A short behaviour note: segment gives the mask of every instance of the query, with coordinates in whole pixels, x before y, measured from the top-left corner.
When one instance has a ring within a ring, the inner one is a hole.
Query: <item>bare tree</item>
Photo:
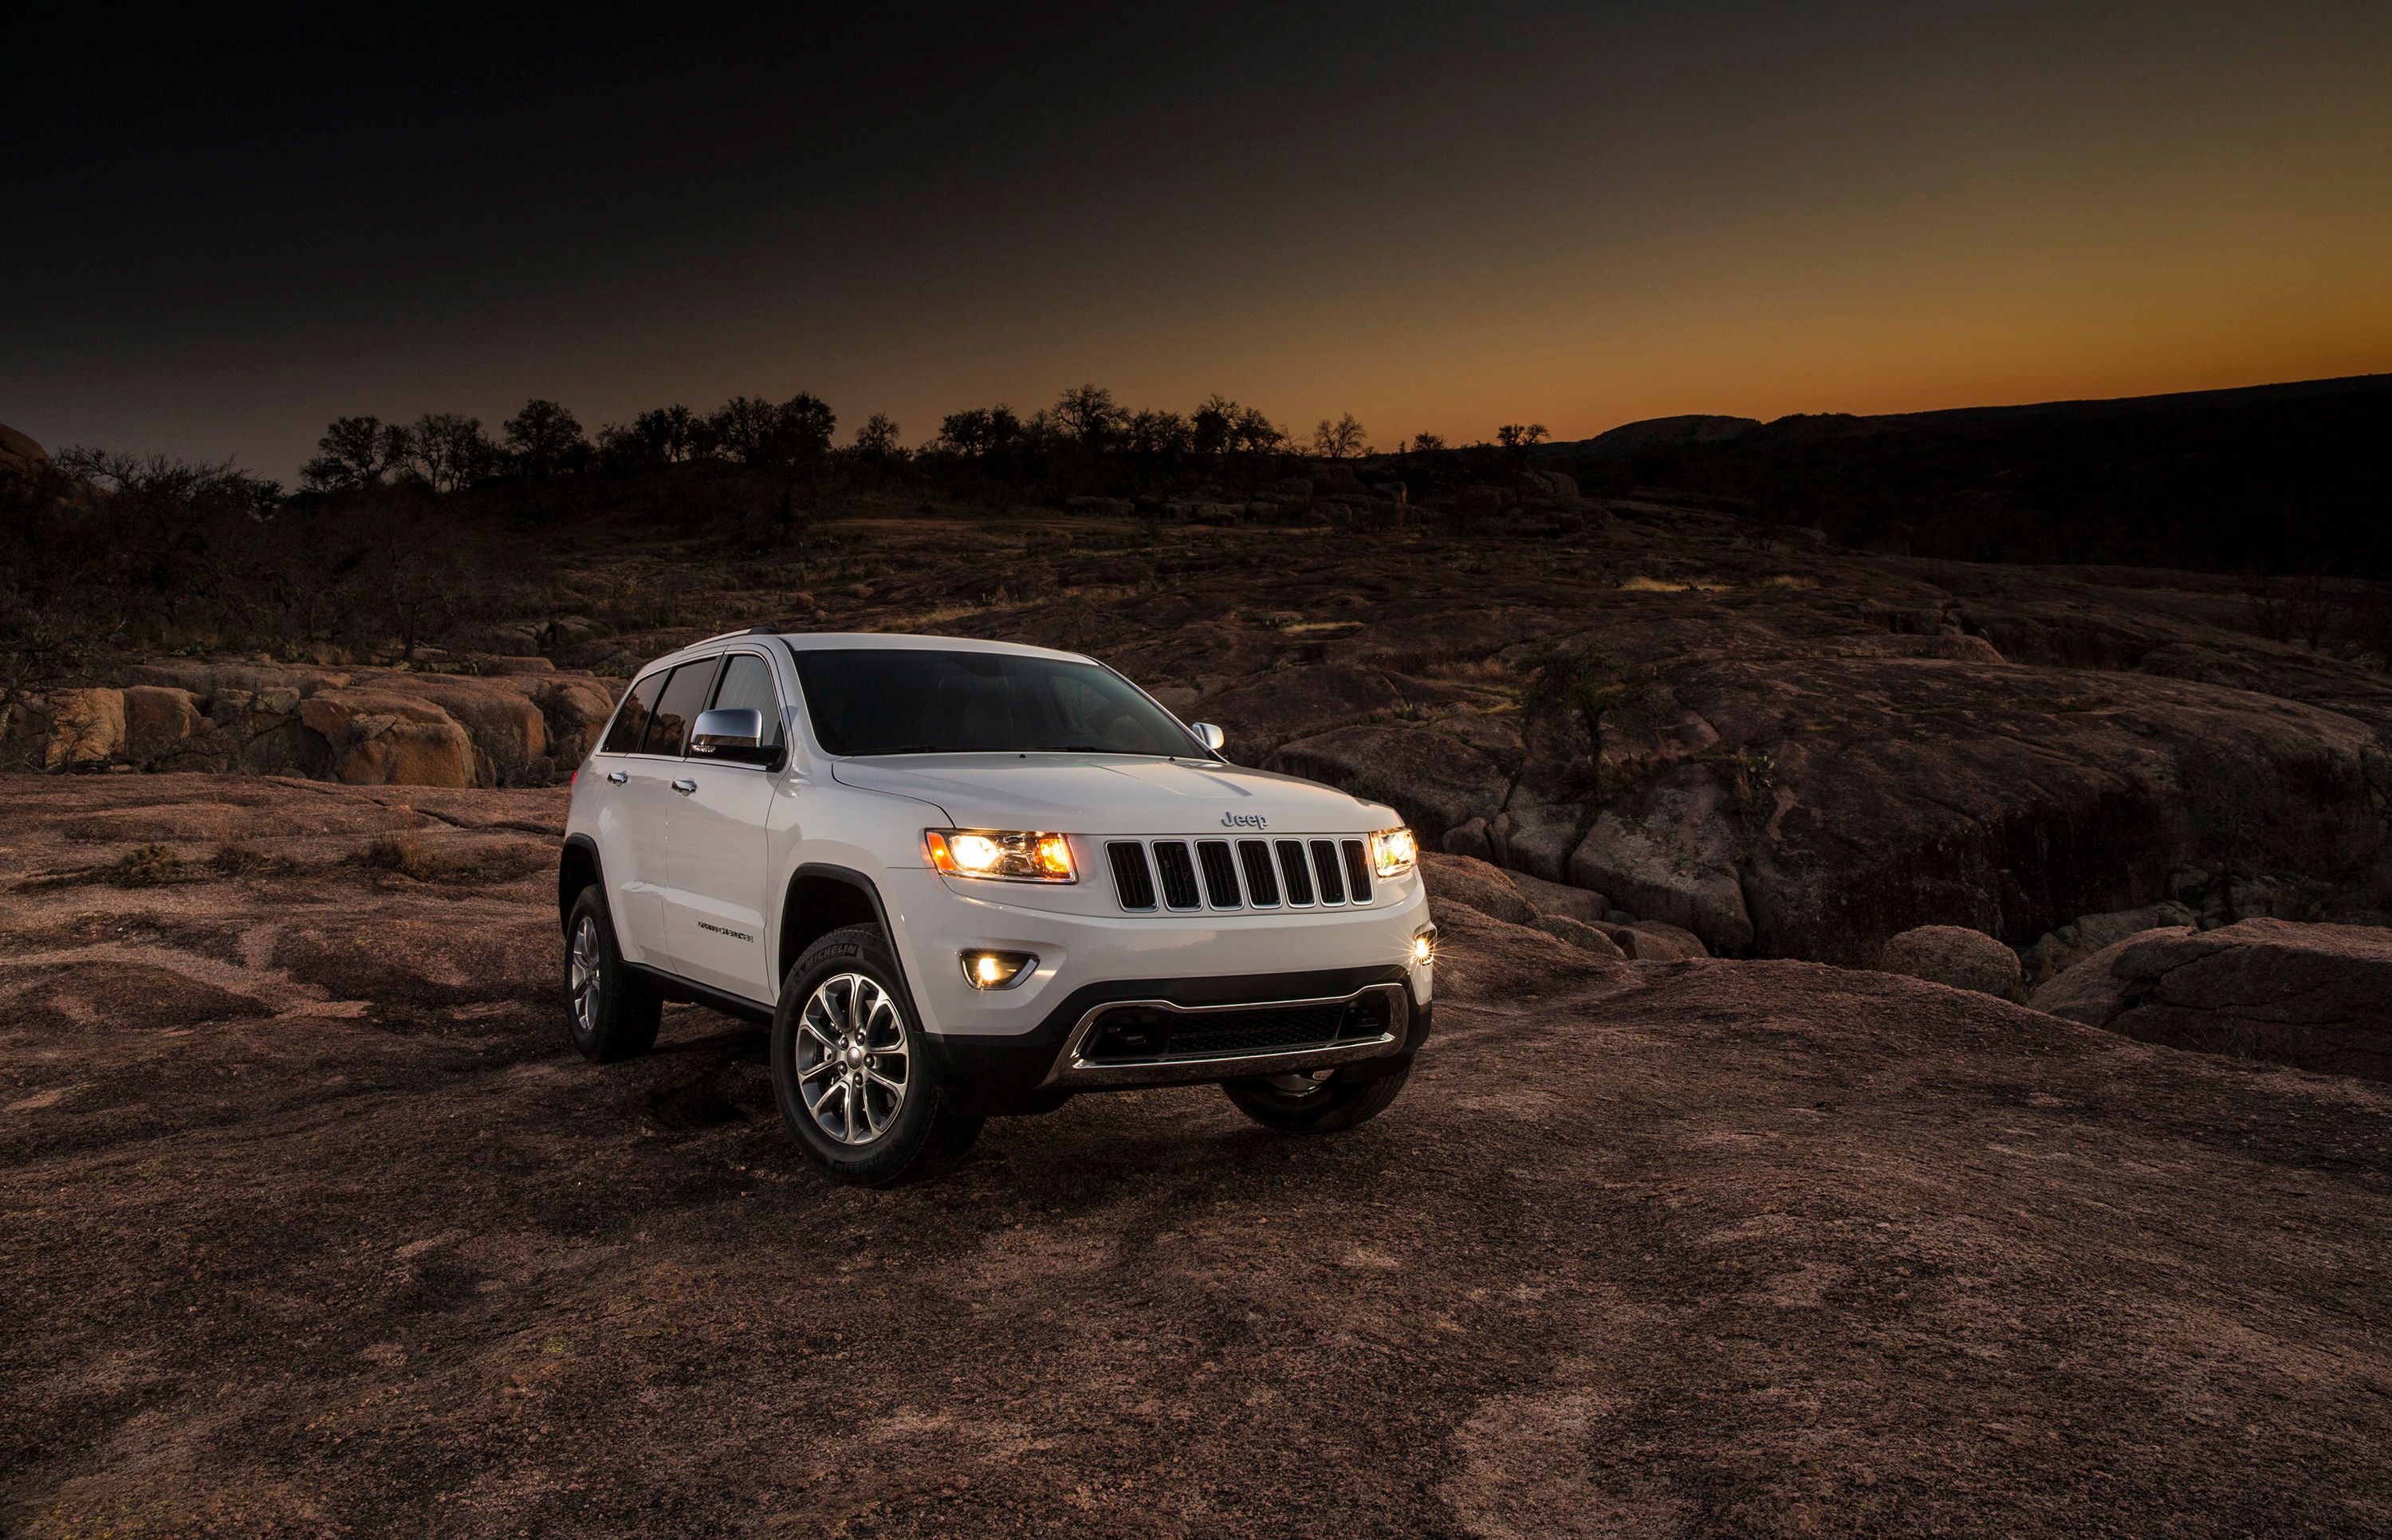
[[[1543,424],[1519,424],[1514,423],[1499,426],[1497,438],[1500,446],[1507,449],[1523,450],[1547,438],[1548,431]]]
[[[1092,447],[1102,447],[1120,437],[1128,421],[1128,413],[1117,403],[1109,390],[1092,383],[1068,390],[1059,398],[1053,413],[1061,432]]]
[[[318,443],[319,454],[303,466],[302,478],[312,489],[331,491],[377,485],[405,461],[409,447],[406,431],[395,424],[386,425],[371,415],[334,419]]]
[[[1360,454],[1365,447],[1366,438],[1364,427],[1351,412],[1342,414],[1334,422],[1327,419],[1321,419],[1313,434],[1313,451],[1321,458],[1342,459]]]
[[[886,461],[904,458],[904,451],[900,439],[900,425],[886,413],[875,412],[856,433],[853,448],[858,458],[871,461]]]
[[[462,488],[489,475],[499,461],[499,449],[483,431],[480,420],[454,413],[423,414],[405,434],[404,469],[422,480],[436,494]]]

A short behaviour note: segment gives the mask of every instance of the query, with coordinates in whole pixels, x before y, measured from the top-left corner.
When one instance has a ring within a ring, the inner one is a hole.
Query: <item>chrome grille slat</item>
[[[1229,839],[1191,836],[1111,839],[1104,844],[1119,908],[1136,913],[1247,912],[1369,906],[1373,895],[1366,842],[1356,837],[1304,835],[1277,838]]]

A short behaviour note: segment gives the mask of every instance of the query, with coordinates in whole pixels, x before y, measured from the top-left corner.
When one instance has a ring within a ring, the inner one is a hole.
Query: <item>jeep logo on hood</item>
[[[1225,812],[1220,825],[1225,828],[1241,828],[1264,829],[1268,825],[1266,815]]]

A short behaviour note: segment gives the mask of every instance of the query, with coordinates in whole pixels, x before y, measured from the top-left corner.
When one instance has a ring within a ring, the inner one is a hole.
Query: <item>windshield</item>
[[[990,653],[894,649],[791,649],[813,729],[826,752],[841,757],[908,754],[1065,751],[1211,757],[1170,716],[1114,673],[1092,663]]]

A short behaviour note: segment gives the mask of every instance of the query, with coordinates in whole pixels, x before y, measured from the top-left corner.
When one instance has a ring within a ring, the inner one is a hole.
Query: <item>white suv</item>
[[[1348,1128],[1382,1111],[1398,1093],[1430,1027],[1434,939],[1411,835],[1392,810],[1311,782],[1228,764],[1217,728],[1183,723],[1111,667],[1074,654],[1011,644],[908,635],[797,635],[761,628],[714,638],[659,660],[633,683],[575,784],[559,879],[574,1044],[592,1060],[619,1060],[652,1047],[663,1002],[696,1002],[772,1023],[772,1078],[786,1123],[812,1158],[835,1177],[880,1184],[952,1163],[990,1115],[1048,1110],[1081,1090],[1215,1081],[1256,1122],[1293,1132]]]

